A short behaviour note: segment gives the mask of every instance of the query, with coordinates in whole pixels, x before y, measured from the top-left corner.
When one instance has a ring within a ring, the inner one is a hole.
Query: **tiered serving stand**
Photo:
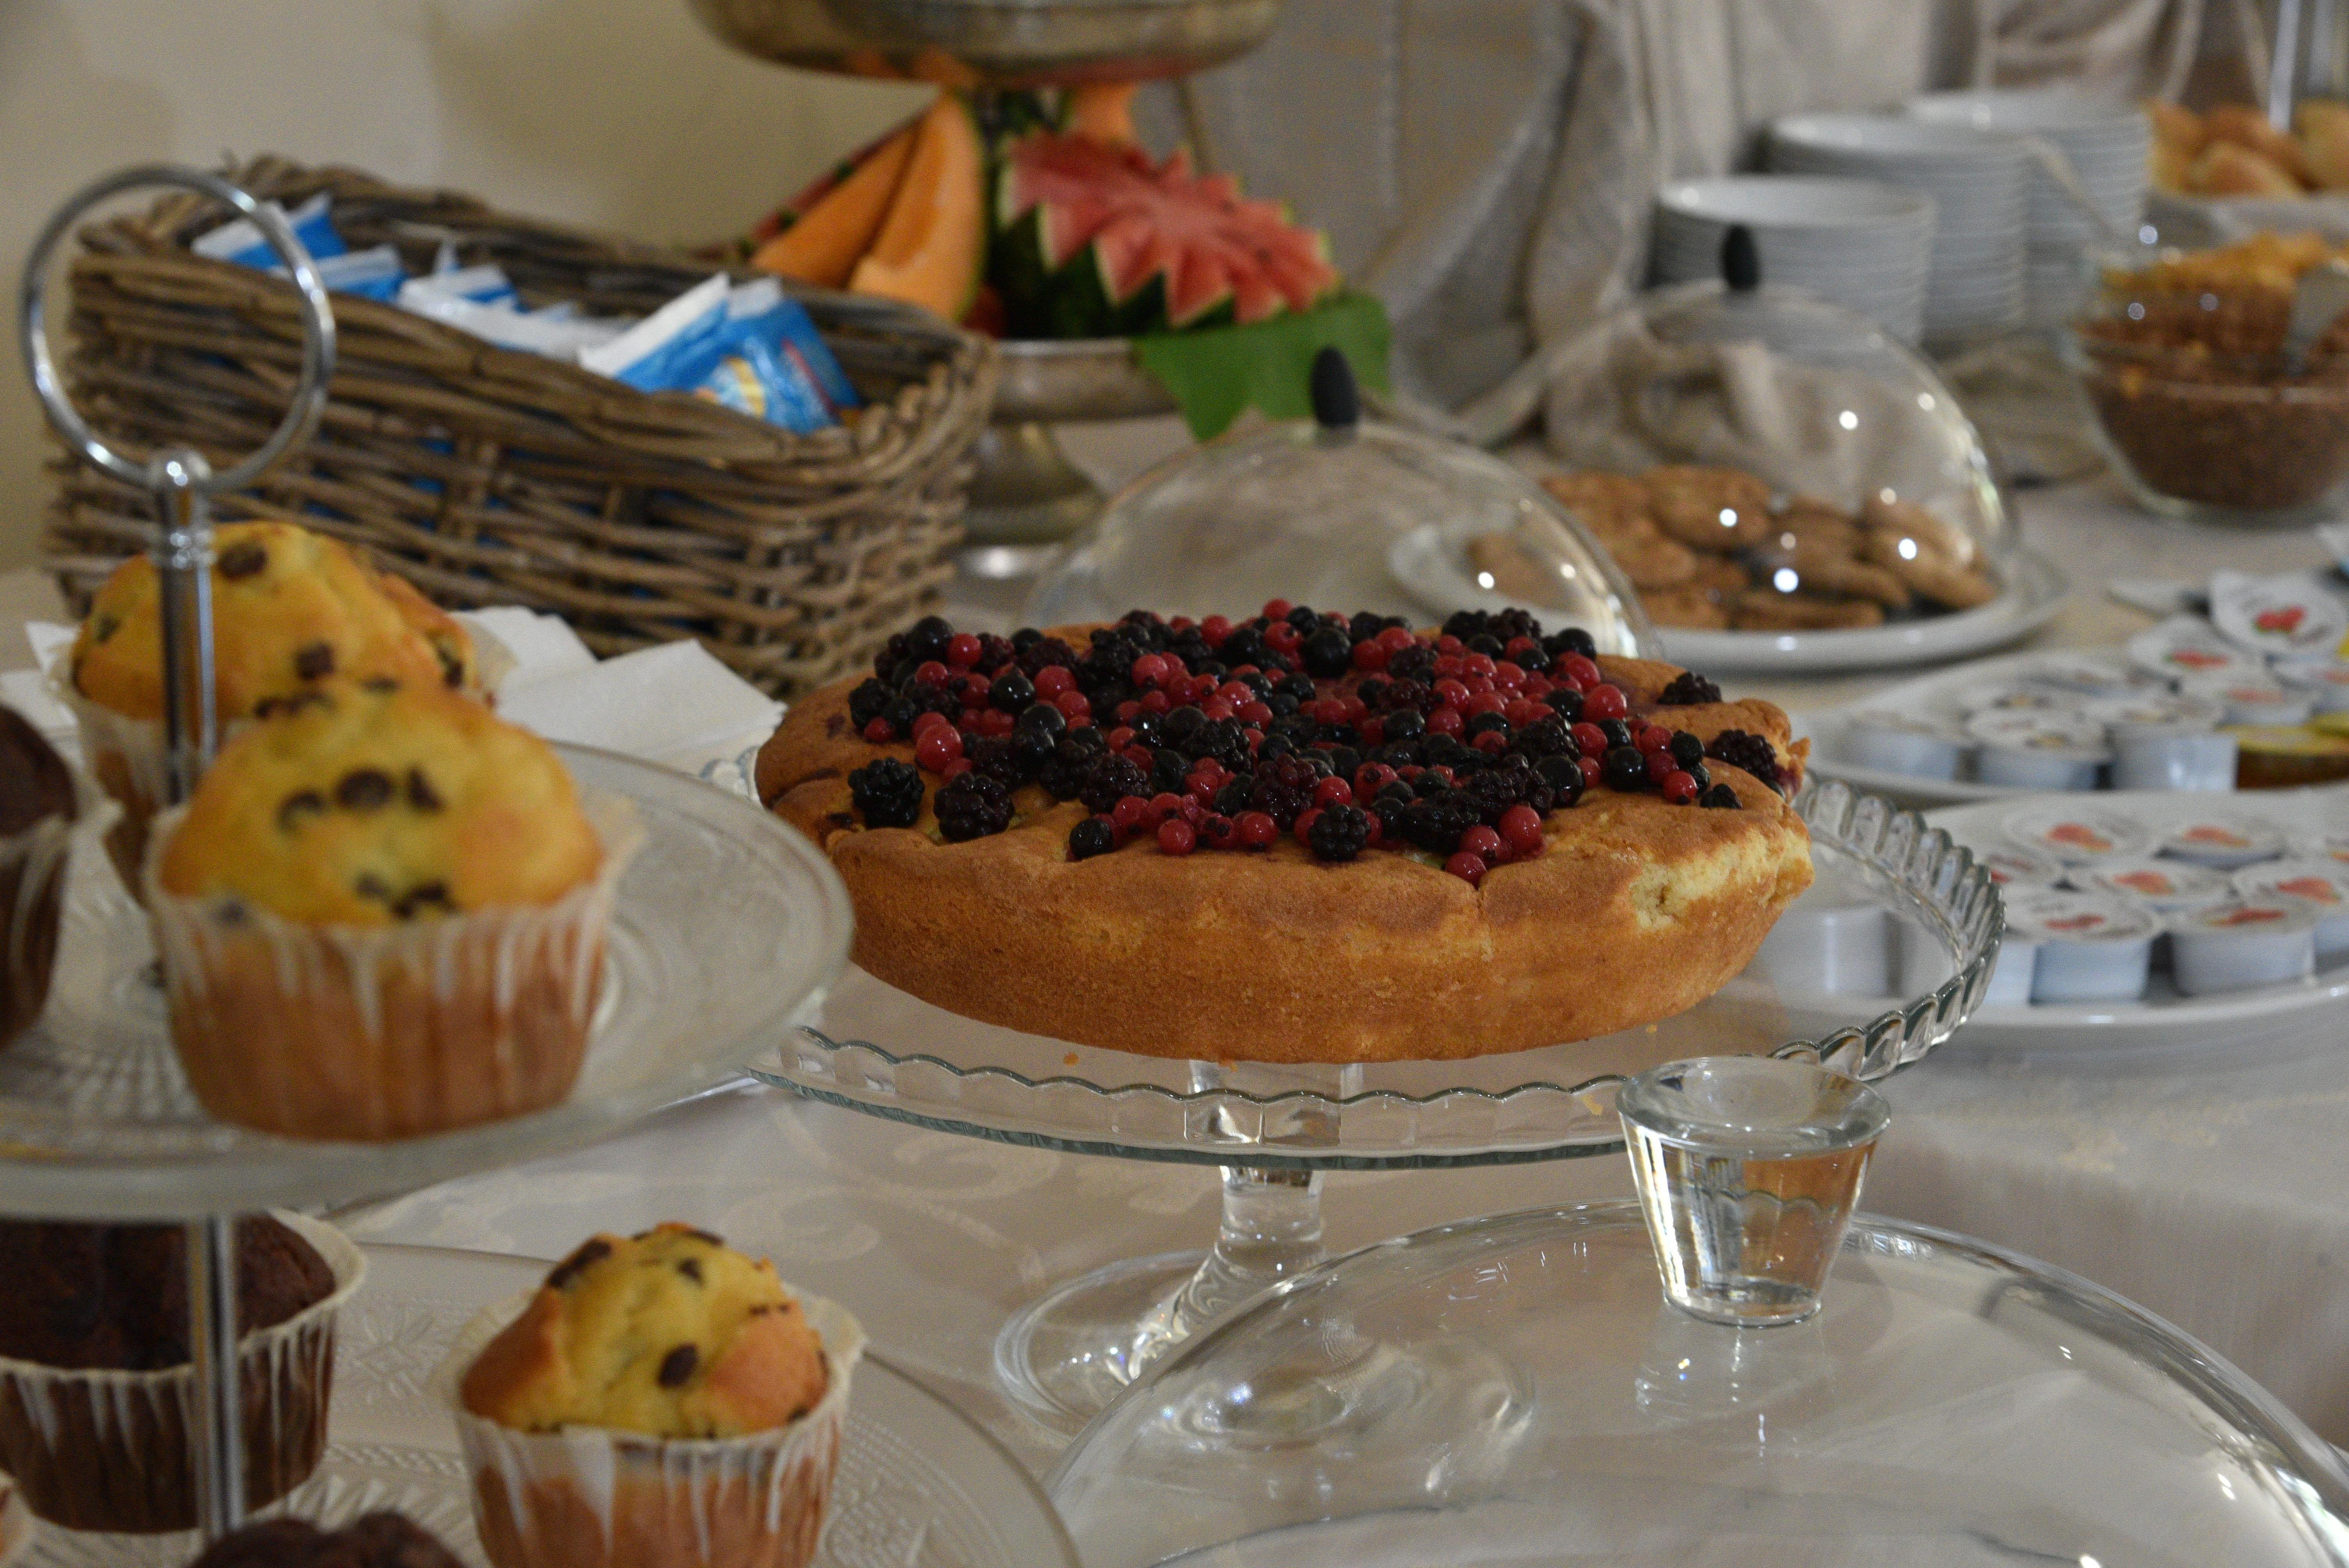
[[[233,1217],[274,1207],[316,1209],[384,1195],[582,1144],[733,1077],[818,1002],[844,964],[852,917],[846,892],[820,850],[755,805],[685,776],[611,754],[564,747],[563,759],[586,789],[630,799],[646,841],[620,884],[606,948],[606,981],[582,1077],[570,1098],[551,1110],[435,1136],[373,1144],[292,1141],[213,1122],[190,1095],[171,1051],[145,921],[93,844],[106,808],[82,812],[50,1005],[40,1026],[0,1054],[0,1213],[107,1222],[182,1222],[187,1225],[202,1527],[207,1540],[236,1528],[243,1515]],[[180,793],[192,786],[212,746],[207,495],[248,482],[314,428],[325,407],[334,358],[334,318],[311,262],[278,212],[213,175],[159,166],[129,170],[77,195],[42,232],[25,273],[22,337],[48,417],[80,457],[156,491],[164,525],[153,555],[163,576],[171,738]],[[260,450],[222,473],[193,450],[134,460],[108,449],[68,402],[44,333],[47,261],[76,219],[98,201],[149,185],[177,185],[204,193],[256,224],[284,258],[303,302],[302,376],[285,422]],[[320,1472],[287,1505],[330,1523],[371,1508],[397,1507],[470,1552],[469,1480],[428,1374],[468,1315],[535,1282],[543,1263],[398,1247],[374,1250],[375,1278],[343,1315],[333,1438]],[[842,1568],[947,1560],[984,1568],[1075,1562],[1049,1505],[1010,1457],[951,1408],[885,1364],[869,1358],[859,1377],[823,1562]],[[186,1538],[44,1532],[34,1546],[34,1564],[183,1564],[195,1550]]]
[[[1243,54],[1267,38],[1278,16],[1278,0],[687,0],[696,15],[719,38],[747,55],[793,67],[845,75],[919,77],[976,86],[982,104],[1003,89],[1174,77],[1195,160],[1211,169],[1216,161],[1188,78]],[[1138,418],[1173,413],[1174,401],[1135,364],[1129,339],[1009,340],[998,345],[1002,371],[993,418],[974,449],[978,465],[965,517],[970,572],[989,578],[1024,575],[1100,511],[1102,495],[1061,450],[1051,423]]]
[[[1060,1286],[1009,1322],[996,1342],[996,1371],[1001,1387],[1044,1424],[1073,1433],[1161,1357],[1254,1295],[1321,1260],[1320,1172],[1520,1163],[1609,1153],[1622,1147],[1612,1091],[1626,1075],[1675,1058],[1746,1051],[1810,1057],[1870,1080],[1917,1061],[1952,1033],[1975,1009],[1995,956],[2002,922],[1997,891],[1970,853],[1914,815],[1828,780],[1807,785],[1795,802],[1810,830],[1816,864],[1838,901],[1876,900],[1943,951],[1949,979],[1890,1010],[1853,1015],[1849,1000],[1798,994],[1750,973],[1697,1008],[1653,1026],[1599,1039],[1463,1061],[1289,1067],[1154,1059],[982,1026],[933,1007],[853,969],[827,1000],[823,1020],[756,1075],[833,1103],[931,1129],[1073,1152],[1223,1167],[1223,1210],[1211,1250],[1127,1260]]]

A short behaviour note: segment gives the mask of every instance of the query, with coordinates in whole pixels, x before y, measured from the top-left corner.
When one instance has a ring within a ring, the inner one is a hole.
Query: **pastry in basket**
[[[583,799],[552,748],[433,679],[421,686],[337,683],[299,694],[224,746],[187,807],[159,818],[145,886],[167,980],[174,1044],[198,1098],[219,1119],[298,1138],[373,1140],[413,1136],[538,1109],[567,1096],[583,1059],[602,970],[604,934],[617,879],[636,833],[620,803]]]
[[[863,1333],[843,1311],[784,1287],[768,1262],[755,1262],[705,1232],[669,1222],[631,1238],[597,1234],[557,1266],[518,1315],[476,1348],[481,1323],[457,1349],[456,1404],[481,1543],[495,1568],[799,1568],[812,1558],[822,1528]]]
[[[381,678],[477,692],[475,655],[465,630],[401,579],[373,569],[336,540],[285,522],[243,522],[217,528],[212,578],[216,710],[222,735],[329,680]],[[98,591],[71,650],[63,694],[79,719],[91,772],[126,812],[109,841],[126,885],[136,890],[150,821],[168,798],[161,721],[164,714],[159,573],[141,554],[125,561]]]
[[[1369,614],[1348,618],[1277,601],[1242,624],[1130,614],[1116,624],[982,637],[926,618],[880,653],[874,679],[841,682],[796,704],[757,762],[760,798],[826,847],[855,900],[857,961],[881,979],[964,1016],[1089,1045],[1185,1058],[1349,1061],[1465,1057],[1599,1036],[1680,1013],[1735,975],[1811,874],[1806,830],[1778,791],[1797,780],[1804,750],[1771,704],[1723,702],[1713,683],[1664,664],[1598,656],[1586,632],[1544,630],[1526,612],[1457,614],[1435,634]]]
[[[71,1529],[150,1533],[192,1528],[199,1515],[190,1415],[197,1408],[188,1338],[184,1227],[170,1224],[103,1224],[0,1221],[0,1270],[10,1284],[0,1295],[0,1460],[39,1517]],[[325,1446],[337,1308],[357,1289],[365,1271],[360,1253],[341,1233],[316,1221],[293,1216],[242,1219],[237,1225],[240,1360],[246,1413],[244,1472],[247,1506],[259,1509],[288,1492],[315,1470]]]
[[[431,1534],[400,1514],[387,1511],[366,1514],[340,1529],[328,1532],[299,1518],[281,1517],[249,1524],[212,1542],[188,1568],[463,1568],[460,1560]]]
[[[63,881],[78,806],[73,778],[64,762],[33,726],[13,709],[0,706],[0,930],[7,945],[0,956],[0,1047],[11,1042],[39,1017],[47,995],[59,934]]]

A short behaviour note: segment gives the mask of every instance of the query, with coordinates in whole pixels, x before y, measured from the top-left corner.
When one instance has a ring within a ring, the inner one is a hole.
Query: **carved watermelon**
[[[1154,162],[1143,150],[1077,134],[1037,131],[1008,142],[997,172],[995,253],[990,269],[1013,336],[1055,338],[1119,335],[1264,320],[1285,311],[1311,309],[1338,287],[1322,235],[1292,223],[1277,202],[1245,201],[1233,177],[1195,175],[1184,152]]]

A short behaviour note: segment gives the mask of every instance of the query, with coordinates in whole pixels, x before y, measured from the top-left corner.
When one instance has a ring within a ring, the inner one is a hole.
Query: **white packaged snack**
[[[2297,898],[2313,906],[2318,915],[2314,946],[2320,959],[2349,953],[2349,862],[2331,858],[2306,858],[2265,862],[2234,872],[2233,884],[2247,899]]]
[[[2141,999],[2147,985],[2152,945],[2161,928],[2159,917],[2139,901],[2097,892],[2059,892],[2032,895],[2009,907],[2009,927],[2017,936],[2036,945],[2031,1000],[2042,1004]]]
[[[2223,902],[2173,918],[2169,925],[2174,980],[2181,994],[2199,995],[2307,978],[2313,971],[2317,911],[2303,901],[2292,898],[2254,897]]]
[[[2184,820],[2162,833],[2158,847],[2159,854],[2225,872],[2282,856],[2285,848],[2284,835],[2271,824],[2255,819],[2216,814]]]
[[[2005,820],[2006,834],[2016,843],[2053,858],[2068,866],[2139,855],[2149,851],[2151,833],[2135,820],[2111,811],[2059,808],[2033,808],[2016,812]]]

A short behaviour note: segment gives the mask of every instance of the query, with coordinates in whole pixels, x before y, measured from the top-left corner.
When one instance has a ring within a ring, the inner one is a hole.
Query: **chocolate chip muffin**
[[[16,711],[0,706],[0,931],[5,931],[6,951],[0,954],[0,1046],[13,1040],[38,1018],[47,999],[57,948],[70,827],[78,813],[71,772],[41,735]]]
[[[438,686],[478,696],[475,654],[465,630],[402,580],[375,569],[336,540],[285,522],[245,522],[219,527],[212,578],[216,707],[223,736],[332,680],[390,680],[405,686]],[[161,725],[163,707],[159,574],[142,554],[126,561],[98,592],[72,649],[64,695],[82,724],[85,754],[96,780],[125,809],[108,845],[127,886],[139,892],[150,821],[169,796]]]
[[[461,1568],[460,1561],[432,1535],[400,1514],[388,1511],[366,1514],[340,1530],[326,1532],[305,1520],[281,1517],[249,1525],[213,1542],[189,1568]]]
[[[231,896],[297,923],[374,926],[498,907],[552,904],[595,876],[603,853],[568,773],[545,741],[439,687],[342,683],[302,693],[225,746],[159,860],[161,886],[181,898]]]
[[[216,704],[222,724],[254,716],[329,678],[389,677],[407,684],[465,688],[473,677],[473,652],[463,628],[401,580],[370,567],[337,541],[292,524],[264,521],[225,524],[216,530],[212,580]],[[73,691],[117,714],[141,720],[163,716],[159,573],[143,553],[125,561],[98,590],[71,652],[70,681]]]
[[[793,1294],[763,1261],[753,1261],[709,1233],[671,1222],[631,1237],[596,1234],[555,1268],[512,1321],[478,1323],[454,1356],[457,1429],[473,1474],[475,1518],[485,1553],[498,1568],[802,1568],[819,1538],[863,1331],[833,1305]]]
[[[412,1136],[543,1108],[568,1094],[585,1049],[601,971],[604,927],[633,828],[605,802],[596,824],[552,748],[437,683],[409,687],[384,682],[327,684],[293,697],[228,742],[184,810],[161,817],[146,889],[171,993],[173,1036],[195,1093],[216,1117],[289,1136],[372,1140]]]
[[[487,1346],[464,1377],[462,1397],[466,1409],[511,1428],[543,1432],[584,1425],[672,1439],[729,1438],[784,1426],[815,1405],[827,1387],[821,1339],[766,1262],[754,1262],[707,1233],[672,1222],[632,1238],[595,1236],[554,1270],[523,1315]]]
[[[188,1336],[184,1231],[177,1225],[0,1222],[0,1274],[11,1283],[0,1295],[0,1458],[39,1517],[73,1529],[149,1533],[191,1528],[198,1516],[191,1413],[197,1408]],[[240,1376],[243,1388],[246,1503],[256,1510],[288,1493],[314,1472],[325,1445],[337,1307],[359,1284],[365,1268],[357,1248],[330,1227],[298,1216],[246,1218],[238,1224]]]

